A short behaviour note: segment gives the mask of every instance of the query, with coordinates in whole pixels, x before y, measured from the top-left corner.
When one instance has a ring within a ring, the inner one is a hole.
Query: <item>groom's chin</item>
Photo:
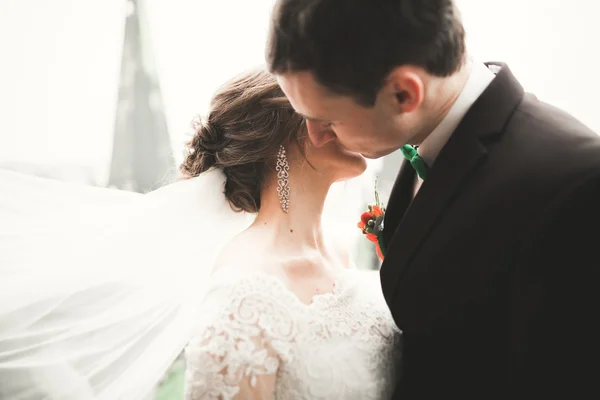
[[[361,154],[364,158],[374,160],[374,159],[378,159],[382,157],[386,156],[394,152],[395,150],[391,149],[393,150],[389,150],[372,153],[361,153]]]
[[[380,157],[381,156],[375,155],[377,154],[365,153],[361,153],[362,156],[367,159],[376,159]]]

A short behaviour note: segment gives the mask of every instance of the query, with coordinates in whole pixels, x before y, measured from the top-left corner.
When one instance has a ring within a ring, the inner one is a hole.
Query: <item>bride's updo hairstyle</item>
[[[305,127],[303,118],[295,112],[272,75],[264,70],[259,70],[244,74],[230,81],[220,88],[212,99],[209,112],[206,119],[196,119],[193,123],[194,135],[185,148],[185,158],[180,168],[184,178],[194,177],[214,167],[223,170],[226,177],[225,196],[235,210],[256,213],[260,208],[260,194],[268,176],[275,171],[276,158],[280,145],[285,145],[293,140],[300,144],[300,139],[305,136]]]

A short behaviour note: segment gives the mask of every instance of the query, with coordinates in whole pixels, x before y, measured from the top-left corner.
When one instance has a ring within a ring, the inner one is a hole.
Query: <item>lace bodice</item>
[[[391,397],[400,349],[400,335],[383,300],[377,272],[348,270],[339,277],[332,293],[314,296],[312,304],[304,304],[276,277],[262,273],[255,272],[240,276],[222,278],[214,281],[204,302],[197,333],[186,349],[187,366],[186,377],[186,400],[221,399],[385,399]]]

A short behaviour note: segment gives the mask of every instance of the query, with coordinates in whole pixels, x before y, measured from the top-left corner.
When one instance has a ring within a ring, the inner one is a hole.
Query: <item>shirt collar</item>
[[[418,149],[419,154],[428,166],[431,167],[440,151],[445,145],[460,122],[469,109],[491,82],[494,78],[497,71],[493,72],[483,63],[469,60],[471,72],[463,89],[448,113],[440,123],[420,145]]]

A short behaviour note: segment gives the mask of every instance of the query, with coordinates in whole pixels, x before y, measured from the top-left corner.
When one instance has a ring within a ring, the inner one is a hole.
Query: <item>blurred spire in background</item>
[[[175,164],[157,75],[149,36],[144,11],[140,5],[145,0],[128,0],[124,43],[120,77],[112,156],[108,186],[138,192],[146,192],[159,187],[170,180],[175,175]]]

